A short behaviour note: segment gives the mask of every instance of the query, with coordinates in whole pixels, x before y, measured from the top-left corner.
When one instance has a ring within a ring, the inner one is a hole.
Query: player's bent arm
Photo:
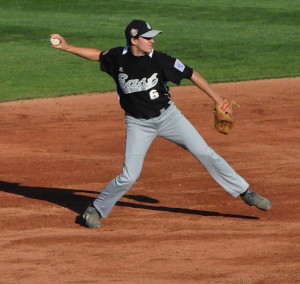
[[[209,84],[198,72],[195,71],[194,70],[191,79],[191,81],[200,89],[204,92],[214,101],[216,106],[218,106],[222,104],[224,100],[224,98],[215,91]]]
[[[61,36],[58,34],[53,34],[50,36],[60,40],[60,43],[57,45],[53,45],[52,47],[60,50],[68,52],[81,57],[89,60],[98,61],[101,53],[102,51],[99,49],[83,47],[75,46],[68,44],[66,40]]]

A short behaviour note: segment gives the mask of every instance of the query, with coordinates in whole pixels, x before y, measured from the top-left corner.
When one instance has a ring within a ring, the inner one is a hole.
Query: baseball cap
[[[152,38],[157,35],[161,33],[161,31],[152,29],[150,25],[146,22],[142,20],[134,20],[130,23],[129,23],[125,30],[125,36],[129,44],[130,40],[132,37],[137,38],[141,36],[142,37],[148,38]]]

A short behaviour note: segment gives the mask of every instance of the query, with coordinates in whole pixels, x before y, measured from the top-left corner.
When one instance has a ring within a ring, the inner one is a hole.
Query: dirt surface
[[[109,218],[103,220],[103,228],[89,229],[82,224],[81,214],[106,184],[121,171],[123,161],[124,133],[123,113],[119,106],[116,93],[91,94],[50,99],[1,103],[0,170],[0,210],[1,248],[0,283],[197,283],[300,283],[300,194],[299,189],[300,173],[300,142],[299,112],[300,78],[219,84],[213,86],[224,95],[235,99],[241,106],[237,124],[232,134],[224,137],[213,129],[212,104],[208,97],[194,87],[176,87],[171,90],[173,100],[199,131],[213,149],[228,161],[231,166],[250,183],[253,190],[273,200],[273,208],[267,213],[248,206],[238,197],[234,199],[214,182],[200,164],[187,152],[175,145],[160,138],[155,141],[148,152],[141,177],[132,189],[118,203]]]

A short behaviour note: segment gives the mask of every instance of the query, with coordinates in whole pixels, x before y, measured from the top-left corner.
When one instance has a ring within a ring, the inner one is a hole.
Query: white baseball
[[[53,46],[56,46],[60,44],[61,43],[60,39],[52,37],[51,36],[50,41]]]

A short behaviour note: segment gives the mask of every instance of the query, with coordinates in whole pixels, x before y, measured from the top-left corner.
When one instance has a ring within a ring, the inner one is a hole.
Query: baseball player
[[[257,194],[249,188],[249,184],[230,167],[228,163],[208,146],[202,137],[180,111],[171,99],[167,82],[172,82],[179,85],[182,79],[189,79],[200,89],[211,98],[216,107],[224,107],[225,99],[213,89],[201,75],[178,59],[153,49],[154,43],[154,37],[161,33],[161,31],[152,29],[147,22],[140,20],[134,20],[125,28],[125,36],[128,43],[123,47],[116,47],[106,51],[98,49],[74,46],[67,43],[65,39],[58,34],[51,34],[52,38],[58,39],[59,44],[53,46],[54,48],[65,51],[90,60],[99,61],[101,71],[108,73],[115,81],[120,104],[125,113],[126,136],[125,147],[125,157],[122,172],[107,184],[95,200],[88,206],[83,215],[86,225],[91,228],[101,227],[101,218],[107,218],[117,202],[133,185],[140,176],[145,156],[151,144],[157,136],[163,137],[173,142],[187,150],[202,164],[214,180],[226,191],[234,197],[240,196],[245,203],[265,211],[271,209],[272,204],[268,199]]]

